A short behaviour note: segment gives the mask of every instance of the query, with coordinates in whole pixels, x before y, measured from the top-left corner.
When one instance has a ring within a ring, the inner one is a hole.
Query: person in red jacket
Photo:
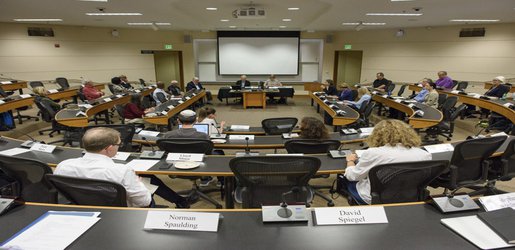
[[[156,109],[152,108],[146,109],[145,110],[141,103],[141,95],[139,94],[132,94],[130,103],[126,104],[124,110],[124,114],[125,122],[128,123],[144,123],[144,122],[143,118],[146,113],[152,112]]]
[[[85,97],[88,101],[94,100],[104,95],[104,93],[95,88],[92,81],[89,80],[84,84],[84,89],[83,87],[82,91]]]

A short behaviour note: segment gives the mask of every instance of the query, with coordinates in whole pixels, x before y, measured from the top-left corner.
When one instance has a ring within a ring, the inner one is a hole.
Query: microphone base
[[[28,140],[26,141],[21,144],[20,143],[20,147],[25,148],[30,148],[37,142],[30,140]]]
[[[476,210],[480,208],[471,198],[470,196],[466,195],[459,195],[457,196],[452,197],[454,198],[444,197],[440,197],[436,198],[432,197],[432,202],[441,212],[446,213],[452,212],[472,210]]]
[[[237,157],[252,156],[259,156],[259,152],[236,152],[235,155]]]
[[[161,159],[164,155],[165,152],[163,151],[150,151],[146,150],[141,153],[139,158],[142,159]]]
[[[211,134],[210,137],[210,139],[225,139],[227,138],[227,134]]]
[[[267,223],[288,222],[297,223],[301,222],[304,223],[309,221],[308,213],[309,214],[305,205],[288,205],[287,207],[275,206],[262,206],[262,211],[263,223]]]

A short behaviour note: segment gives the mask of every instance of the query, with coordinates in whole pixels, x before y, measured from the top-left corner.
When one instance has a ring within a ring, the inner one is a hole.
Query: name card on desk
[[[83,116],[87,116],[87,114],[82,111],[78,111],[80,112],[77,112],[75,116],[78,117]]]
[[[202,162],[204,157],[204,154],[190,153],[169,153],[166,160],[169,161],[185,161]]]
[[[184,103],[184,101],[180,100],[177,102],[180,104]]]
[[[120,98],[124,96],[120,94],[119,94],[115,96],[118,98]]]
[[[51,93],[56,93],[59,91],[56,89],[49,89],[48,92]]]
[[[232,140],[241,140],[246,141],[246,138],[248,138],[250,142],[251,141],[255,140],[254,139],[254,135],[229,135],[229,139]]]
[[[335,225],[358,224],[370,224],[389,223],[385,213],[384,207],[380,206],[371,206],[369,207],[351,207],[329,208],[315,208],[316,225]]]
[[[136,93],[140,93],[142,91],[138,90],[135,90]]]
[[[142,130],[138,133],[141,136],[145,136],[156,137],[158,136],[160,132],[156,131]]]
[[[402,99],[395,99],[395,102],[400,103],[402,102]]]
[[[457,94],[461,91],[457,90],[452,90],[451,93],[456,94]]]
[[[432,145],[424,146],[427,152],[432,153],[450,152],[454,151],[454,149],[453,145],[449,144],[435,144],[437,145]]]
[[[235,130],[249,130],[250,128],[250,126],[248,125],[231,125],[230,129]]]
[[[6,101],[0,100],[0,104],[4,104],[5,102]]]
[[[84,108],[88,109],[93,107],[93,105],[89,104],[81,104],[77,105],[80,107],[84,107]]]
[[[187,100],[190,100],[192,98],[188,96],[184,98]]]
[[[109,102],[113,100],[110,98],[105,98],[103,99],[105,102]]]
[[[175,107],[172,105],[170,105],[166,108],[173,109]]]
[[[23,94],[19,96],[22,98],[28,98],[32,96],[29,94]]]
[[[196,94],[194,93],[192,93],[192,96],[196,96]]]
[[[150,230],[155,229],[173,230],[186,231],[196,231],[213,232],[217,232],[218,228],[220,213],[210,213],[188,212],[155,211],[149,211],[145,222],[144,229]]]
[[[500,194],[501,195],[484,196],[479,198],[480,201],[486,211],[492,211],[497,210],[508,207],[511,207],[515,209],[515,191],[514,193]]]
[[[504,104],[503,105],[503,106],[509,108],[515,104],[510,103],[506,103]]]
[[[161,114],[165,116],[169,114],[168,113],[167,111],[162,111]]]
[[[10,81],[1,81],[0,83],[3,84],[12,84],[12,82]]]
[[[43,152],[47,153],[51,153],[55,150],[56,146],[52,145],[37,143],[36,143],[32,146],[31,146],[30,150],[35,151]]]

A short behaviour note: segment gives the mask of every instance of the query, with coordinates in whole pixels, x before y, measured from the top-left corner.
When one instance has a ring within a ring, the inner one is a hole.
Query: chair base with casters
[[[30,119],[34,119],[35,121],[39,121],[39,117],[24,115],[23,115],[19,112],[24,110],[26,109],[16,109],[17,115],[13,117],[15,118],[13,119],[18,119],[19,124],[23,124],[23,119],[30,120]]]
[[[217,188],[209,189],[201,189],[197,183],[197,180],[201,178],[194,177],[196,178],[189,178],[192,182],[192,188],[189,190],[185,190],[177,192],[177,193],[181,195],[185,195],[187,200],[192,201],[196,200],[197,197],[206,201],[212,204],[217,208],[215,209],[222,209],[223,207],[222,205],[212,198],[205,194],[213,192],[218,192],[221,190]],[[169,176],[172,178],[176,178],[176,176]]]
[[[311,191],[314,195],[323,199],[327,202],[327,206],[330,207],[336,206],[335,205],[332,199],[328,197],[319,190],[322,189],[331,189],[332,187],[333,186],[311,185],[309,186]],[[323,178],[325,177],[321,177],[319,178]]]

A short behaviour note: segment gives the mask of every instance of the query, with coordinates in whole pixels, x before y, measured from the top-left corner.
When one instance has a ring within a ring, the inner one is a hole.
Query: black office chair
[[[358,96],[358,91],[354,89],[352,91],[351,89],[352,96],[351,100],[354,101],[356,101]]]
[[[455,109],[446,109],[446,108],[442,110],[443,118],[441,122],[434,126],[429,128],[425,131],[426,135],[424,138],[425,142],[430,142],[427,144],[433,144],[443,142],[438,139],[438,135],[444,137],[448,141],[450,141],[454,133],[455,121],[467,107],[466,104],[462,104]],[[429,141],[429,137],[434,138],[433,142]]]
[[[263,156],[253,156],[249,157],[241,157],[232,159],[229,164],[231,169],[239,183],[241,190],[241,199],[243,208],[259,208],[264,205],[279,205],[282,201],[283,193],[293,191],[292,195],[288,195],[285,197],[287,204],[305,204],[308,206],[312,199],[311,192],[309,191],[308,182],[316,173],[320,167],[321,163],[319,159],[314,157],[300,156],[281,156],[277,157]]]
[[[294,117],[284,117],[282,118],[270,118],[262,120],[261,125],[262,123],[262,127],[267,135],[281,135],[284,133],[289,133],[293,130],[296,125],[298,121],[298,119]]]
[[[87,178],[72,177],[60,175],[46,174],[45,179],[61,194],[74,205],[106,206],[117,207],[127,207],[126,195],[126,191],[124,187],[118,183],[102,180]]]
[[[55,79],[56,83],[60,86],[62,90],[65,90],[70,88],[69,82],[68,82],[67,78],[61,77],[59,77]]]
[[[441,175],[444,171],[448,170],[449,165],[449,161],[445,160],[441,161],[421,161],[383,164],[373,167],[368,174],[371,189],[370,193],[371,197],[371,204],[384,204],[409,202],[426,201],[429,196],[429,192],[426,187],[436,178]],[[358,204],[356,200],[350,197],[349,202],[353,205]]]
[[[312,154],[327,154],[331,150],[335,150],[339,149],[341,143],[337,140],[323,140],[301,139],[293,139],[295,140],[290,140],[285,143],[285,148],[289,154],[295,153]],[[326,201],[328,206],[334,206],[333,200],[318,190],[323,189],[330,189],[333,187],[327,185],[323,186],[317,185],[310,185],[311,190],[314,192],[314,195],[318,196]],[[327,178],[331,175],[316,175],[312,178]]]
[[[113,95],[116,94],[117,94],[114,88],[114,85],[111,83],[109,83],[108,86],[108,88]]]
[[[208,140],[198,139],[184,139],[160,139],[156,142],[159,148],[164,151],[171,153],[201,153],[209,155],[213,150],[214,145],[212,141]],[[187,179],[192,181],[192,189],[178,192],[180,194],[186,194],[190,198],[198,196],[203,199],[214,205],[218,209],[222,208],[222,205],[217,202],[217,201],[206,195],[206,193],[221,191],[218,189],[202,189],[197,185],[197,181],[201,178],[197,176],[169,176],[172,178],[178,178]]]
[[[120,134],[121,144],[119,147],[119,151],[126,152],[140,152],[141,150],[141,145],[139,144],[132,144],[132,140],[134,136],[136,128],[137,127],[133,124],[109,124],[105,125],[93,125],[85,127],[83,132],[85,133],[88,130],[92,128],[103,127],[105,127],[113,129],[119,132]]]
[[[391,83],[393,82],[389,80],[388,83],[387,87],[385,89],[386,93],[392,93],[395,88],[396,87],[394,83]]]
[[[456,90],[463,91],[468,87],[468,82],[466,81],[462,81],[458,83],[457,86]]]
[[[150,108],[154,106],[155,106],[155,101],[153,99],[152,95],[147,95],[149,96],[144,96],[142,99],[142,105],[145,109]]]
[[[119,105],[115,105],[115,109],[119,117],[121,124],[125,124],[125,118],[124,114],[125,106],[127,105],[121,104]]]
[[[397,94],[397,96],[402,96],[402,94],[403,94],[405,90],[408,85],[405,84],[401,86]]]
[[[83,90],[83,86],[82,88],[81,86],[77,92],[77,95],[82,103],[88,103],[88,102],[82,90]]]
[[[370,102],[369,100],[362,102],[360,107],[357,110],[360,115],[360,118],[363,118],[365,116],[365,112],[367,108],[367,107]]]
[[[29,84],[29,86],[33,89],[37,87],[44,87],[44,84],[40,81],[30,81]]]
[[[13,186],[17,187],[13,191],[13,196],[19,196],[25,200],[30,202],[53,203],[57,203],[57,192],[51,188],[51,187],[44,179],[45,174],[49,174],[53,172],[48,165],[39,161],[11,156],[0,155],[0,172],[9,177],[15,180],[16,184]]]
[[[156,95],[157,99],[162,103],[168,102],[167,101],[167,99],[165,95],[161,92],[157,92]]]
[[[146,86],[146,83],[144,79],[140,78],[139,81],[141,85],[142,86]]]
[[[437,109],[441,110],[443,105],[446,101],[447,97],[447,95],[442,93],[439,93],[438,103],[438,107]]]
[[[36,100],[35,102],[41,114],[42,118],[45,122],[51,123],[51,129],[40,130],[39,133],[42,136],[43,132],[50,131],[49,137],[53,137],[53,133],[56,132],[60,133],[61,131],[65,131],[62,139],[56,141],[48,142],[47,144],[63,143],[62,145],[64,146],[68,144],[73,147],[74,142],[79,142],[81,137],[81,128],[69,127],[61,124],[56,121],[55,117],[58,111],[59,110],[54,110],[47,100]]]
[[[345,127],[357,129],[364,127],[370,127],[374,125],[370,122],[370,117],[372,113],[374,108],[376,107],[376,103],[372,101],[370,101],[366,106],[363,114],[361,115],[360,113],[360,118],[353,123]]]
[[[507,137],[505,136],[482,138],[463,141],[455,146],[453,154],[450,163],[450,169],[448,172],[441,175],[430,184],[433,187],[441,187],[445,188],[444,193],[449,197],[453,197],[455,192],[464,187],[471,187],[476,185],[485,183],[487,181],[488,173],[491,164],[488,159],[503,143]],[[452,189],[451,193],[447,192]],[[474,195],[473,192],[469,195]]]
[[[453,89],[457,86],[459,82],[456,80],[452,80],[453,83],[451,89]]]

